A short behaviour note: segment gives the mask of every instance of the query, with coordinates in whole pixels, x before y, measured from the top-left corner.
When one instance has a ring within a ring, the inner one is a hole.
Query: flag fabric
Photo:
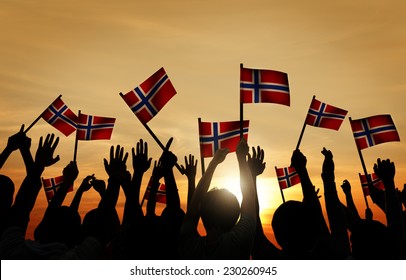
[[[111,137],[113,129],[115,122],[115,118],[104,117],[88,115],[84,114],[80,114],[78,123],[77,128],[77,140],[109,140]]]
[[[124,95],[120,94],[129,107],[142,123],[146,123],[152,119],[165,105],[176,93],[176,91],[163,68],[160,69],[137,87],[133,90]]]
[[[322,102],[314,98],[313,98],[306,118],[305,123],[312,126],[324,128],[336,130],[340,130],[339,129],[348,111],[333,106]]]
[[[378,115],[360,119],[354,120],[350,120],[350,122],[353,133],[358,150],[360,150],[379,144],[387,142],[396,141],[400,141],[398,133],[393,121],[390,115]]]
[[[57,129],[66,136],[68,136],[76,130],[76,126],[78,119],[75,113],[73,113],[63,101],[60,96],[42,113],[41,117],[46,121]]]
[[[276,172],[279,185],[281,189],[285,189],[293,186],[301,182],[298,174],[296,170],[292,167],[279,168],[275,167]]]
[[[370,181],[374,187],[378,189],[383,190],[385,189],[384,185],[381,179],[374,173],[370,174],[367,175],[370,179]],[[364,195],[366,196],[370,195],[370,191],[369,190],[367,177],[364,175],[359,174],[360,180]]]
[[[166,185],[161,183],[159,187],[158,188],[156,196],[156,202],[166,204]],[[150,182],[149,182],[143,197],[144,200],[149,200],[149,197],[151,189],[151,179]]]
[[[290,106],[290,94],[287,74],[282,72],[272,70],[241,68],[240,73],[240,103],[275,103],[283,105]]]
[[[63,183],[63,176],[57,176],[59,177],[50,178],[46,179],[42,178],[44,188],[45,192],[48,202],[50,201],[55,194],[59,188]],[[73,186],[72,186],[68,189],[68,193],[69,192],[73,191]]]
[[[240,121],[229,121],[225,122],[199,122],[199,134],[201,157],[213,157],[215,153],[218,149],[225,148],[229,148],[230,152],[235,152],[237,146],[240,141]],[[248,135],[249,121],[243,121],[243,136],[247,141]]]

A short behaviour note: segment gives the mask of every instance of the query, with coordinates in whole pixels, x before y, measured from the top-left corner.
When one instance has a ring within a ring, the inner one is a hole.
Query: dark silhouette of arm
[[[168,142],[165,149],[162,154],[160,159],[163,171],[164,178],[166,187],[166,197],[167,207],[166,205],[167,210],[175,210],[180,209],[180,200],[176,183],[173,171],[173,167],[174,167],[177,161],[177,157],[171,152],[169,150],[170,145],[173,139],[171,138]]]
[[[344,180],[341,186],[346,198],[346,204],[348,209],[359,219],[360,219],[360,217],[357,209],[354,202],[351,190],[351,186],[348,180]]]
[[[161,164],[161,162],[156,163],[158,162],[155,161],[152,175],[150,179],[150,191],[147,204],[146,216],[155,216],[156,202],[156,198],[158,189],[160,185],[160,179],[163,178],[163,172]]]
[[[99,204],[97,208],[102,210],[106,209],[110,210],[115,209],[116,204],[118,199],[120,186],[126,176],[126,161],[128,157],[128,153],[124,153],[124,149],[118,145],[114,153],[114,146],[111,146],[110,151],[110,161],[107,161],[107,159],[104,159],[104,163],[105,169],[109,177],[106,191]]]
[[[63,172],[63,178],[64,178],[63,182],[49,203],[48,208],[58,207],[62,206],[64,200],[70,187],[72,187],[77,177],[79,172],[77,168],[76,162],[71,161],[64,169]]]
[[[130,220],[133,224],[138,218],[143,217],[143,214],[139,200],[141,184],[144,173],[148,170],[151,164],[151,158],[148,158],[148,144],[141,139],[136,145],[136,149],[132,147],[132,153],[133,173],[133,177],[129,186],[123,188],[126,198],[125,206],[124,211],[123,224],[127,224]]]
[[[30,214],[33,208],[39,192],[42,186],[41,179],[41,175],[46,167],[50,166],[59,161],[59,156],[54,157],[54,152],[59,142],[59,138],[55,139],[54,134],[48,134],[44,140],[41,136],[35,158],[35,163],[23,181],[21,186],[17,194],[13,205],[11,208],[10,218],[11,225],[20,226],[25,232],[28,225]]]
[[[406,256],[406,235],[405,228],[403,223],[402,214],[402,209],[396,192],[394,180],[395,172],[395,164],[388,159],[384,160],[378,159],[376,164],[374,166],[374,171],[381,180],[383,181],[385,188],[386,215],[388,227],[395,239],[399,252],[402,256]]]
[[[264,151],[258,146],[256,151],[254,147],[252,150],[252,156],[248,154],[248,163],[254,183],[255,189],[255,201],[256,219],[257,219],[255,240],[251,254],[253,259],[277,259],[280,251],[273,243],[269,241],[265,235],[262,225],[262,222],[260,216],[260,210],[258,198],[257,185],[257,176],[263,173],[266,164],[264,161]]]
[[[325,196],[325,201],[327,214],[329,221],[332,239],[334,245],[339,255],[343,258],[345,258],[349,256],[351,252],[347,229],[345,216],[342,205],[338,197],[336,189],[334,169],[335,168],[333,158],[332,152],[323,148],[322,153],[325,157],[323,164],[322,171],[322,177],[324,186]]]
[[[83,180],[81,184],[77,190],[73,199],[71,203],[70,208],[71,208],[77,212],[78,212],[79,206],[84,192],[86,192],[91,188],[92,184],[92,183],[95,179],[94,174],[92,175],[86,176]]]
[[[307,163],[307,159],[299,149],[298,149],[293,152],[291,160],[291,166],[294,167],[298,174],[300,179],[303,195],[303,202],[305,203],[314,209],[315,213],[318,213],[323,234],[327,236],[330,234],[325,220],[323,216],[322,210],[318,195],[313,184],[312,183],[310,178],[306,167]]]
[[[217,150],[213,158],[209,164],[205,172],[200,179],[197,185],[195,190],[190,204],[185,216],[184,220],[184,224],[189,223],[196,230],[200,216],[199,213],[199,206],[201,201],[203,197],[207,192],[208,190],[215,171],[218,165],[223,162],[230,150],[227,148]]]
[[[187,209],[189,206],[196,186],[195,182],[196,174],[197,160],[194,160],[194,156],[190,154],[189,155],[189,162],[187,157],[185,155],[185,166],[181,165],[182,173],[187,177],[188,181],[188,186],[187,205]]]

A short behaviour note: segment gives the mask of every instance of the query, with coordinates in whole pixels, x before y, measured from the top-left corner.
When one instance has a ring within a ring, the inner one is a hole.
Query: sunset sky
[[[148,142],[152,159],[158,159],[162,151],[120,97],[118,92],[128,92],[163,66],[178,93],[148,125],[163,142],[174,136],[171,149],[178,157],[180,164],[184,164],[183,158],[189,154],[199,157],[197,121],[199,117],[204,121],[230,121],[239,119],[239,79],[240,63],[249,68],[271,69],[289,73],[291,107],[274,104],[251,104],[243,106],[245,118],[250,120],[249,145],[264,148],[267,167],[259,179],[258,187],[262,220],[270,237],[270,223],[274,211],[282,201],[273,167],[288,167],[313,95],[325,102],[349,111],[339,131],[307,126],[300,148],[307,157],[310,176],[322,195],[321,167],[324,156],[319,152],[325,147],[333,152],[336,166],[336,181],[341,202],[346,202],[339,186],[345,178],[351,182],[359,213],[364,216],[365,204],[358,177],[362,169],[348,119],[356,119],[381,114],[391,114],[402,141],[382,144],[362,151],[369,172],[378,157],[391,159],[396,165],[396,186],[401,189],[406,181],[406,144],[405,76],[406,70],[406,2],[402,0],[310,1],[271,1],[267,0],[203,1],[183,0],[161,1],[77,1],[42,1],[2,0],[0,6],[0,117],[0,148],[4,148],[9,136],[17,132],[22,124],[28,125],[60,94],[67,105],[75,112],[117,118],[112,139],[79,143],[77,160],[80,173],[75,185],[75,190],[85,176],[93,174],[99,179],[107,179],[103,164],[111,145],[123,145],[128,153],[140,138]],[[32,152],[35,153],[40,135],[54,133],[61,138],[57,151],[62,160],[42,174],[46,178],[61,175],[63,168],[73,159],[74,135],[66,137],[42,119],[27,133],[32,139]],[[235,154],[229,154],[225,162],[219,166],[213,180],[213,186],[227,187],[239,194],[238,171]],[[0,172],[11,177],[18,188],[26,173],[19,153],[13,153]],[[45,194],[41,190],[33,211],[29,236],[43,214],[46,206]],[[93,189],[82,197],[81,214],[96,206],[98,198]],[[175,169],[183,210],[186,204],[187,180]],[[301,200],[301,188],[296,186],[284,192],[286,199]],[[376,218],[385,222],[381,211],[367,198]],[[142,194],[152,171],[152,167],[143,178]],[[122,191],[117,208],[121,213],[124,201]],[[69,204],[74,194],[69,192],[65,204]],[[201,174],[199,159],[198,179]],[[127,167],[132,171],[130,159]]]

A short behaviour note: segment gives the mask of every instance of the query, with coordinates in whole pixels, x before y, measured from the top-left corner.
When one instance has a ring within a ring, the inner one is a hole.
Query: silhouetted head
[[[299,256],[304,256],[310,254],[314,248],[320,236],[321,229],[319,217],[312,208],[303,202],[295,201],[287,201],[277,208],[274,214],[272,222],[272,227],[277,241],[287,255],[292,257]]]
[[[13,201],[13,197],[15,189],[13,181],[8,177],[4,175],[0,175],[0,208],[3,209],[9,209],[11,206]]]
[[[201,202],[200,208],[200,212],[203,224],[206,230],[216,229],[220,229],[225,231],[229,231],[236,223],[239,217],[240,213],[240,205],[237,199],[234,194],[229,191],[225,189],[213,189],[205,194]]]
[[[389,230],[385,225],[378,221],[374,220],[370,220],[360,219],[355,224],[352,230],[350,238],[352,246],[352,254],[355,259],[392,259],[396,258],[396,251],[394,245],[393,240],[390,236]]]
[[[111,211],[106,211],[103,214],[98,208],[91,210],[85,215],[83,220],[81,232],[83,238],[90,236],[97,238],[103,245],[107,245],[118,233],[120,229],[120,221],[117,213],[115,210]]]
[[[46,244],[46,243],[59,242],[66,244],[70,248],[71,248],[78,244],[80,236],[81,219],[79,214],[71,208],[67,206],[59,206],[61,207],[48,208],[46,212],[42,221],[37,227],[34,232],[34,238],[41,243]]]

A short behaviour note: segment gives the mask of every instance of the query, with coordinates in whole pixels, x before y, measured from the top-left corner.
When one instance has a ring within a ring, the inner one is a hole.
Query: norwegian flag
[[[78,118],[68,107],[62,100],[60,96],[42,113],[41,117],[46,121],[57,129],[66,136],[69,136],[72,132],[76,131],[76,125]]]
[[[199,122],[199,129],[200,149],[202,157],[213,157],[215,153],[218,149],[225,148],[229,148],[230,152],[235,152],[237,146],[240,141],[240,121],[229,121],[227,122]],[[249,121],[243,121],[243,136],[247,141],[248,135]]]
[[[298,174],[296,170],[292,167],[279,168],[275,167],[276,172],[279,185],[281,189],[285,189],[293,186],[301,182]]]
[[[124,95],[121,92],[120,94],[124,100],[133,112],[139,119],[144,124],[151,120],[165,105],[176,93],[176,91],[163,68],[160,69],[137,87],[133,90]]]
[[[48,202],[50,201],[55,194],[59,188],[63,183],[63,176],[57,176],[59,177],[50,178],[46,179],[42,178],[43,185]],[[69,192],[73,191],[73,186],[72,186],[68,189],[68,193]]]
[[[313,98],[306,118],[305,123],[312,126],[324,128],[336,130],[340,130],[339,129],[348,111],[330,105],[322,102],[314,98]]]
[[[77,140],[109,140],[111,137],[113,129],[115,122],[115,118],[102,117],[83,114],[80,114],[77,129]]]
[[[396,141],[400,141],[399,136],[393,121],[390,115],[377,115],[361,119],[353,120],[350,119],[350,122],[354,137],[358,150],[359,150],[383,143],[387,142]]]
[[[166,185],[161,183],[159,187],[158,188],[156,196],[156,202],[166,204]],[[151,179],[149,183],[144,194],[143,200],[149,200],[149,197],[151,189]]]
[[[374,187],[378,189],[383,190],[385,189],[384,185],[381,179],[374,173],[366,175],[368,176],[370,181]],[[364,195],[366,196],[370,195],[370,193],[368,185],[368,181],[366,176],[359,173],[360,180],[362,187]]]
[[[287,74],[282,72],[271,70],[250,69],[241,67],[240,76],[240,103],[275,103],[283,105],[290,106],[290,94]]]

